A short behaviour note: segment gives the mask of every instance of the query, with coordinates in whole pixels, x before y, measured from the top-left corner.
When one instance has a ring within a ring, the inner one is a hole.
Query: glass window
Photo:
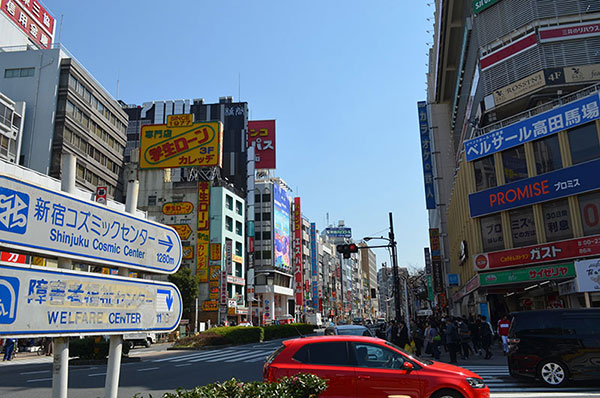
[[[239,215],[243,215],[243,203],[239,201],[236,201],[236,213]]]
[[[571,238],[573,235],[571,223],[571,218],[569,212],[568,199],[561,199],[558,200],[542,204],[542,209],[545,227],[547,242]]]
[[[341,341],[339,342],[313,343],[309,345],[307,363],[313,364],[326,365],[351,366],[348,356],[346,342]]]
[[[505,182],[508,183],[520,180],[528,177],[524,146],[522,145],[508,149],[502,152],[502,157],[504,170]]]
[[[353,351],[357,366],[361,367],[376,368],[399,369],[401,368],[404,362],[404,357],[392,350],[377,345],[361,343],[352,343],[353,347]]]
[[[479,159],[473,162],[475,174],[476,186],[476,190],[479,191],[493,187],[497,186],[497,183],[495,171],[495,164],[493,155],[491,155],[486,157]]]
[[[563,334],[585,336],[596,335],[600,334],[600,317],[592,314],[580,315],[572,315],[564,314],[562,320],[563,330]]]
[[[270,260],[271,258],[271,251],[269,250],[263,250],[262,253],[262,259],[265,260]]]
[[[511,231],[514,247],[520,247],[538,243],[537,242],[533,212],[533,208],[530,206],[510,211],[509,214],[511,225]]]
[[[568,136],[570,147],[573,166],[574,165],[600,157],[600,146],[598,141],[598,137],[596,129],[595,122],[593,122],[575,128],[568,131]]]
[[[261,201],[261,195],[259,194],[255,194],[255,203],[260,203]]]
[[[233,198],[231,196],[227,195],[226,196],[226,208],[230,210],[233,210]]]
[[[262,252],[260,251],[255,251],[254,254],[254,258],[255,260],[259,260],[263,257],[261,257]]]
[[[22,68],[20,72],[20,77],[29,77],[34,76],[34,68]]]
[[[555,134],[533,142],[534,155],[537,173],[538,175],[553,171],[562,168],[562,158],[561,156],[558,135]]]
[[[236,234],[240,236],[243,234],[242,222],[236,221]]]
[[[510,326],[515,332],[517,338],[523,335],[530,335],[541,334],[550,335],[548,334],[556,335],[561,334],[561,319],[557,316],[548,316],[545,314],[541,313],[533,314],[529,313],[525,315],[517,317],[513,320],[514,325]]]
[[[262,202],[266,202],[266,203],[270,202],[270,193],[265,193],[263,194],[262,195]]]
[[[271,231],[269,230],[267,231],[263,231],[262,234],[262,240],[270,240],[271,238]]]
[[[231,217],[227,216],[226,216],[225,220],[225,224],[226,230],[232,232],[233,230],[233,220]]]
[[[584,233],[584,235],[592,235],[600,233],[600,191],[584,194],[578,196],[580,210]]]
[[[157,197],[155,196],[148,196],[148,206],[156,206]]]
[[[242,256],[243,254],[242,243],[240,242],[235,242],[235,254],[238,256]]]
[[[502,232],[502,225],[500,213],[495,215],[488,216],[480,218],[481,227],[481,231],[483,242],[483,247],[484,251],[491,251],[500,250],[505,248]]]
[[[269,212],[264,212],[266,213],[262,213],[262,221],[271,221],[271,213]]]

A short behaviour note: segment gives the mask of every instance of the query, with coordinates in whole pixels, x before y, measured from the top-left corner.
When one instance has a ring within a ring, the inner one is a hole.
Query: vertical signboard
[[[248,146],[252,146],[253,142],[255,145],[255,169],[276,169],[275,130],[275,120],[261,120],[259,121],[248,121]]]
[[[424,180],[425,186],[426,206],[427,209],[435,209],[435,202],[436,204],[434,186],[433,165],[431,155],[431,144],[429,122],[427,110],[427,103],[421,100],[418,104],[419,126],[421,142],[423,169]]]
[[[439,293],[443,292],[443,274],[441,256],[441,252],[439,232],[438,227],[429,229],[430,236],[430,240],[432,263],[432,272],[434,293]]]
[[[228,239],[227,238],[225,248],[225,252],[226,268],[227,274],[232,275],[233,254],[232,241]]]
[[[207,181],[200,181],[198,184],[198,203],[197,210],[198,214],[197,225],[197,273],[200,282],[209,282],[208,271],[209,245],[209,215],[210,193],[210,183]]]
[[[281,269],[287,272],[291,272],[290,253],[290,205],[289,197],[286,191],[277,184],[273,184],[274,214],[274,264],[275,268]]]
[[[224,269],[221,273],[220,294],[220,305],[223,306],[227,306],[228,301],[227,282],[227,273]]]
[[[425,271],[427,275],[431,275],[432,273],[431,259],[430,250],[429,248],[424,248],[425,262]]]
[[[294,263],[295,289],[295,296],[296,306],[303,306],[303,255],[302,232],[302,225],[300,197],[295,197],[294,200]]]
[[[310,226],[311,259],[312,293],[312,306],[316,311],[318,308],[318,278],[317,255],[316,227],[316,223],[311,223]]]

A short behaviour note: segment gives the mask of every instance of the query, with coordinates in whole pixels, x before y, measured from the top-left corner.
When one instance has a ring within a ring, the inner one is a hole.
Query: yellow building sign
[[[170,127],[166,125],[142,125],[140,141],[140,169],[165,168],[222,166],[222,144],[223,126],[220,121],[195,123],[191,126],[177,127]]]

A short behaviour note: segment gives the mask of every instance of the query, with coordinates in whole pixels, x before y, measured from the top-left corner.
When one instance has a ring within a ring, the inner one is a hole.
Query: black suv
[[[538,378],[547,385],[555,387],[563,386],[570,380],[600,380],[600,309],[554,309],[552,310],[539,310],[511,313],[512,317],[508,340],[509,344],[508,362],[510,374],[514,377],[526,376]]]

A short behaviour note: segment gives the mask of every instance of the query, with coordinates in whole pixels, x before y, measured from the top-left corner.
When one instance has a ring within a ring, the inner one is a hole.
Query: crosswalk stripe
[[[269,354],[266,352],[257,352],[259,353],[250,354],[245,357],[244,360],[250,359],[258,357],[259,357],[263,359]],[[230,359],[223,361],[226,362],[236,362],[240,360],[235,358],[234,359]]]
[[[223,351],[212,351],[200,353],[195,355],[195,356],[182,359],[177,359],[169,362],[193,362],[200,359],[212,357],[217,355],[221,355],[224,353],[230,353],[235,352],[232,350],[227,350]]]
[[[238,353],[234,355],[229,355],[224,357],[222,356],[215,357],[208,360],[205,361],[207,362],[216,362],[223,361],[227,359],[229,359],[240,358],[248,355],[253,351],[249,351],[251,352]]]
[[[156,360],[151,361],[153,362],[161,362],[172,361],[173,359],[184,358],[192,357],[198,355],[198,353],[193,353],[195,354],[189,354],[173,357],[163,358]]]
[[[243,362],[250,363],[261,361],[265,361],[266,357],[259,357],[257,358],[243,361]]]
[[[225,352],[219,352],[215,353],[212,355],[208,356],[204,356],[197,359],[191,360],[189,362],[202,362],[214,359],[215,358],[221,358],[224,356],[228,356],[236,352],[234,351],[229,351]],[[245,353],[251,351],[240,351]]]

